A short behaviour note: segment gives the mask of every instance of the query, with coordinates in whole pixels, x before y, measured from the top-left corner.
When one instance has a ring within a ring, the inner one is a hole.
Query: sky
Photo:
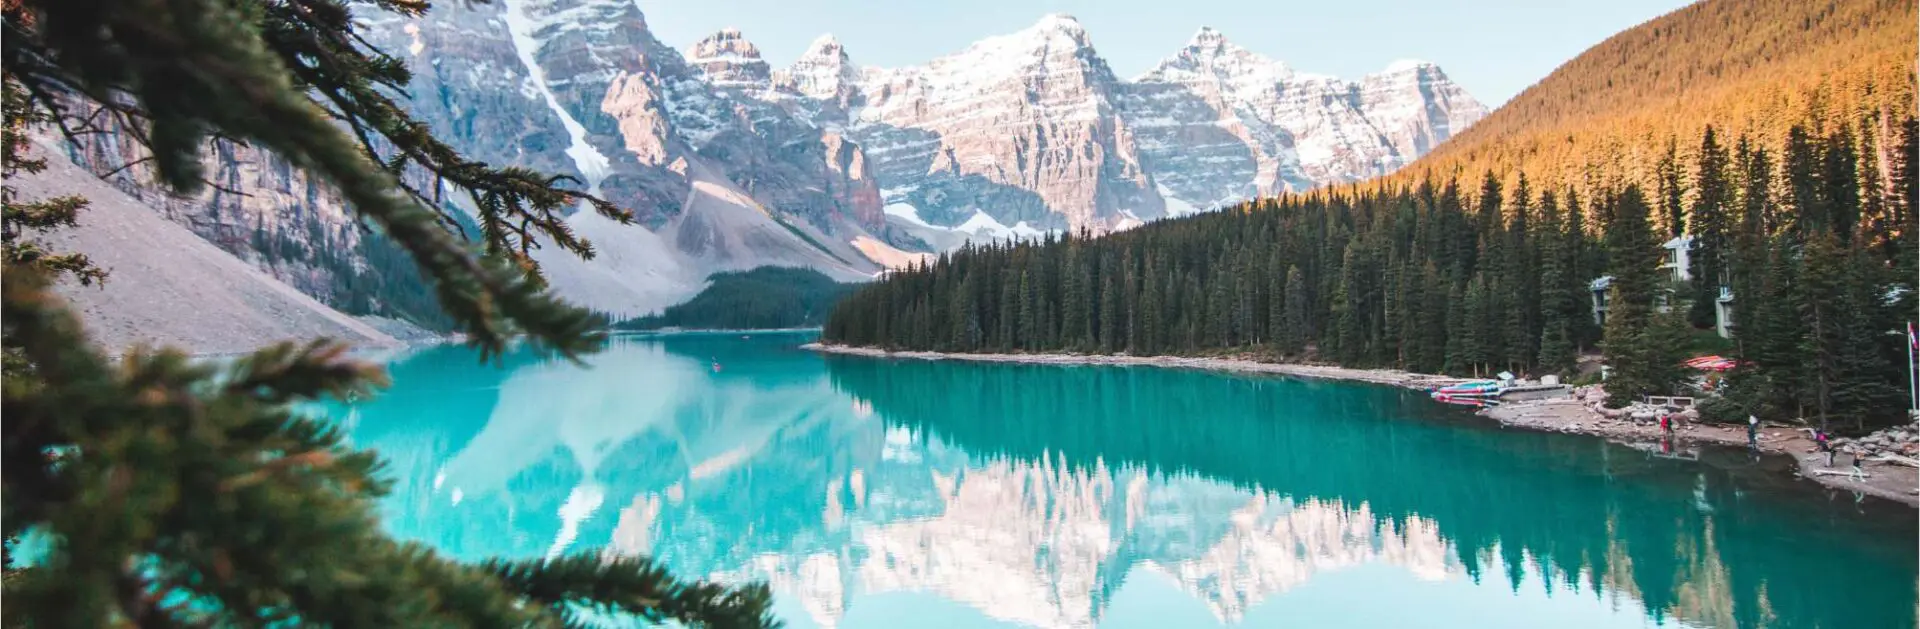
[[[1048,13],[1070,13],[1086,27],[1098,52],[1123,79],[1138,76],[1181,48],[1201,26],[1211,26],[1242,47],[1286,62],[1299,71],[1356,79],[1400,59],[1422,59],[1439,64],[1450,77],[1490,107],[1504,102],[1582,51],[1617,32],[1688,4],[1681,0],[1093,0],[637,0],[657,38],[681,49],[724,27],[738,27],[776,69],[792,62],[821,34],[834,33],[856,64],[884,67],[915,65],[961,50],[973,41],[1026,28]]]

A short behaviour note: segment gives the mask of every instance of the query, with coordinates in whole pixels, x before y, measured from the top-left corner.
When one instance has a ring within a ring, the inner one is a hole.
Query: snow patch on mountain
[[[1157,185],[1156,189],[1166,200],[1166,213],[1169,218],[1176,218],[1200,213],[1204,211],[1180,199],[1164,185]]]
[[[976,209],[975,213],[966,221],[951,229],[956,231],[984,237],[995,240],[1033,240],[1038,239],[1050,232],[1033,228],[1025,221],[1020,221],[1011,227],[1005,226],[983,210]]]
[[[886,215],[899,218],[915,226],[931,228],[936,228],[919,217],[916,207],[910,204],[902,203],[893,203],[885,206],[883,210]]]
[[[522,5],[529,0],[502,0],[505,7],[504,18],[519,58],[529,75],[528,79],[565,128],[572,142],[565,151],[585,179],[590,194],[599,195],[599,185],[608,176],[610,161],[588,142],[585,127],[561,105],[548,85],[545,70],[536,59],[536,54],[545,42],[535,37],[537,31],[555,23],[572,24],[570,13],[562,12],[537,22],[529,18]]]

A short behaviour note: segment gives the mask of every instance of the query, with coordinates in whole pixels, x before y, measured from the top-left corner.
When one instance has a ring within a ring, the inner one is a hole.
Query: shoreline
[[[815,342],[801,345],[801,349],[819,352],[880,358],[1065,365],[1145,366],[1245,373],[1265,373],[1317,379],[1364,382],[1420,390],[1462,382],[1470,379],[1385,369],[1363,369],[1291,363],[1275,363],[1233,358],[1163,356],[1143,357],[1123,355],[1050,353],[1044,354],[988,354],[894,351]]]
[[[1363,369],[1316,365],[1262,362],[1248,359],[1163,356],[1146,357],[1092,354],[975,354],[886,350],[815,342],[799,346],[808,351],[875,358],[966,361],[1022,364],[1138,366],[1284,375],[1306,378],[1370,383],[1424,391],[1467,379],[1386,369]],[[1762,453],[1793,457],[1797,476],[1833,489],[1854,491],[1920,508],[1920,495],[1913,491],[1920,482],[1920,470],[1887,462],[1870,462],[1862,468],[1869,478],[1864,482],[1825,472],[1850,470],[1850,455],[1840,455],[1834,468],[1824,468],[1824,458],[1800,429],[1763,423],[1759,442]],[[1662,437],[1657,426],[1601,416],[1570,395],[1564,398],[1507,403],[1482,409],[1476,414],[1496,421],[1500,426],[1526,430],[1588,435],[1615,441],[1657,442]],[[1746,446],[1745,428],[1684,422],[1674,431],[1675,442],[1742,448]]]
[[[647,336],[676,336],[750,334],[782,334],[815,333],[820,332],[822,328],[814,327],[729,329],[725,328],[664,328],[649,330],[632,330],[608,329],[608,335]]]

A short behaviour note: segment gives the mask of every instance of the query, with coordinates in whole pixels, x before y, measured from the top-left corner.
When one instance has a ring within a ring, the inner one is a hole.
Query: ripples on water
[[[1496,626],[1913,627],[1916,595],[1916,525],[1910,508],[1835,494],[1792,479],[1775,462],[1712,449],[1687,462],[1581,437],[1503,431],[1410,392],[1380,387],[1136,368],[1039,366],[822,357],[795,349],[798,335],[622,337],[586,369],[519,351],[492,367],[458,347],[428,348],[396,358],[393,389],[374,401],[328,411],[348,424],[355,443],[385,454],[398,483],[383,510],[389,529],[464,558],[549,556],[582,548],[655,555],[689,575],[770,581],[788,626],[896,627]]]

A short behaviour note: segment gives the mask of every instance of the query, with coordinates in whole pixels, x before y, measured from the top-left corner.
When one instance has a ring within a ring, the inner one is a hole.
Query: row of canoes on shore
[[[1434,400],[1444,403],[1477,407],[1494,406],[1500,404],[1496,399],[1505,391],[1501,382],[1493,380],[1477,380],[1437,388],[1429,393]]]

